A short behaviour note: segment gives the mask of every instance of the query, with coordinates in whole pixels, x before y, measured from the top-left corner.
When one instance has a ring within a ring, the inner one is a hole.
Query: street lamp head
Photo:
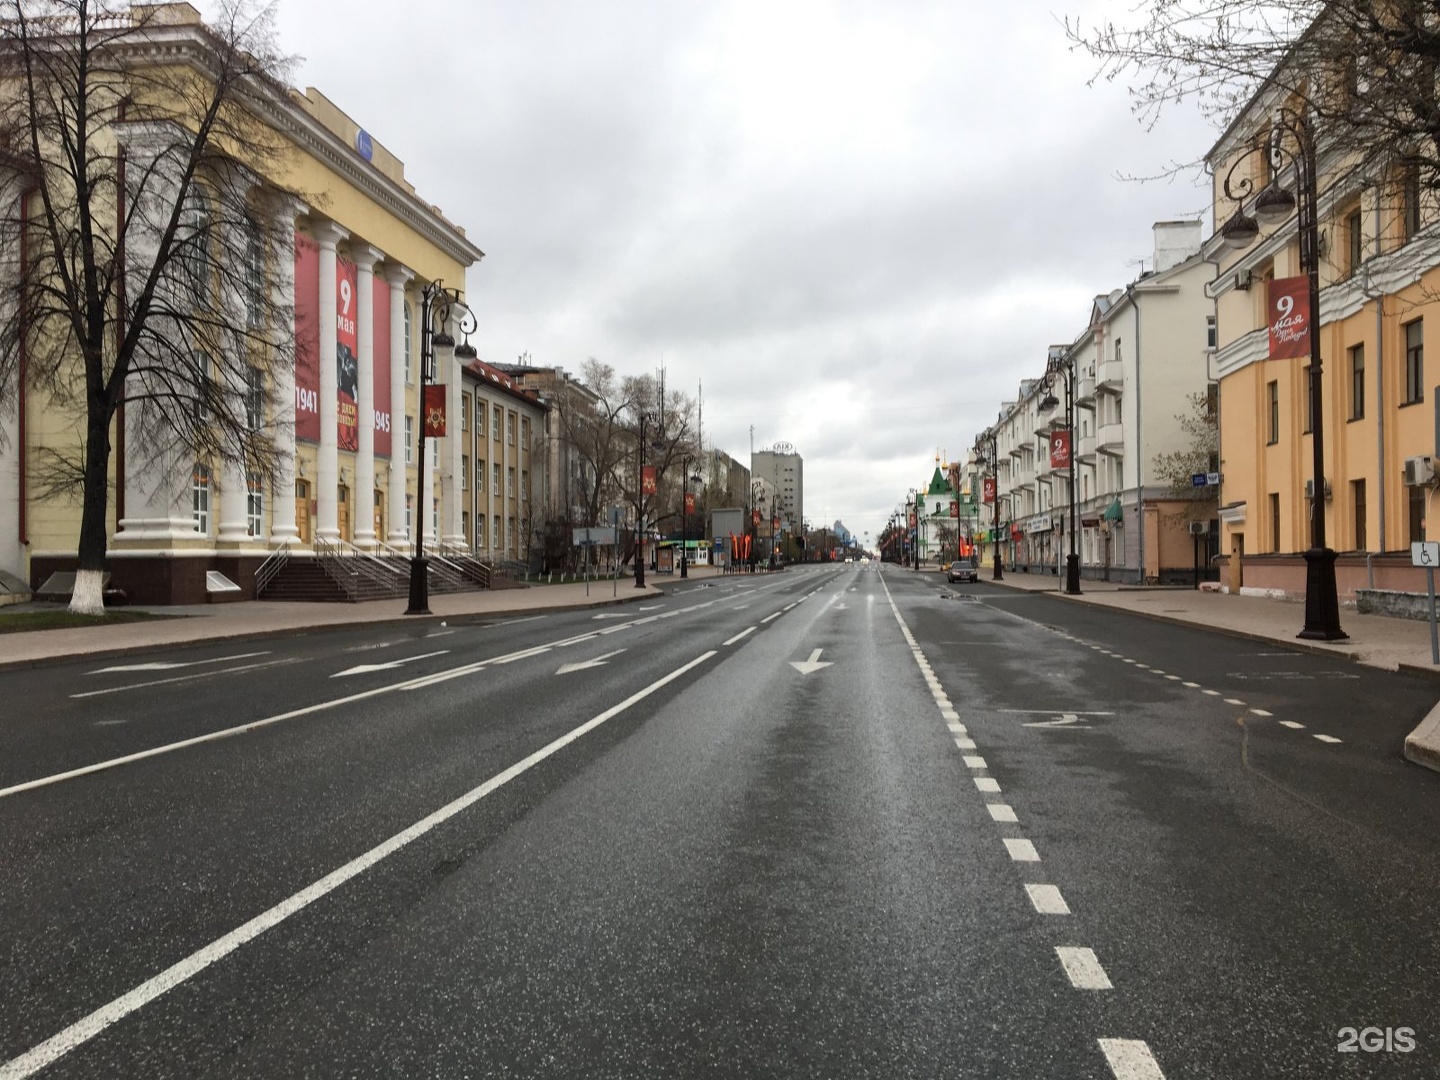
[[[440,330],[432,335],[431,342],[435,348],[453,348],[455,345],[454,337],[444,330]]]
[[[1257,197],[1253,208],[1255,217],[1262,223],[1272,225],[1285,220],[1296,210],[1296,196],[1273,180]]]
[[[1039,408],[1043,411],[1047,411],[1056,408],[1059,404],[1058,399],[1052,391],[1045,396],[1039,404]]]
[[[1242,209],[1237,209],[1221,228],[1221,237],[1227,246],[1237,250],[1249,247],[1259,236],[1259,225],[1255,219],[1245,214]]]

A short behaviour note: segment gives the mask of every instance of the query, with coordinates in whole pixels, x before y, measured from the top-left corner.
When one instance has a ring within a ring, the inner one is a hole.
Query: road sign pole
[[[1437,619],[1434,569],[1432,565],[1426,568],[1427,586],[1429,601],[1429,615],[1432,661],[1432,665],[1440,665],[1440,636],[1437,636]]]

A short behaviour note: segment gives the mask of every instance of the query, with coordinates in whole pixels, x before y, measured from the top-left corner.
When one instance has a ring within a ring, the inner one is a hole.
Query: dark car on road
[[[946,572],[948,582],[953,583],[960,581],[978,582],[978,570],[974,559],[970,557],[962,557],[952,561]]]

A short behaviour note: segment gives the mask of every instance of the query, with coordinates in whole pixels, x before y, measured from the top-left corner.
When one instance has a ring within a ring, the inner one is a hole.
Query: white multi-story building
[[[1059,572],[1072,545],[1071,518],[1076,522],[1073,543],[1085,577],[1140,581],[1190,574],[1197,551],[1190,526],[1191,500],[1173,491],[1173,479],[1156,468],[1157,457],[1191,448],[1177,419],[1194,411],[1193,397],[1209,392],[1214,307],[1204,288],[1214,277],[1214,265],[1202,258],[1200,222],[1162,222],[1155,225],[1154,268],[1130,284],[1095,299],[1087,326],[1068,344],[1049,346],[1042,377],[1022,381],[1016,401],[1004,404],[997,422],[977,439],[977,447],[987,457],[992,437],[997,451],[1002,553],[1022,571]],[[1070,466],[1052,467],[1051,436],[1067,428],[1067,381],[1073,387],[1073,493]],[[1213,553],[1214,522],[1203,522],[1206,562]]]
[[[780,517],[780,528],[788,532],[800,529],[803,519],[803,459],[791,443],[781,442],[773,445],[771,449],[753,452],[751,458],[751,476],[757,480],[765,480],[774,495],[774,516]]]

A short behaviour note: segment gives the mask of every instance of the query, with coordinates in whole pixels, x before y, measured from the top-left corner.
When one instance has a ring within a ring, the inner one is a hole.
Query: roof
[[[515,397],[541,408],[547,407],[539,399],[538,391],[521,387],[511,376],[478,359],[465,366],[465,371],[487,387],[500,389]]]

